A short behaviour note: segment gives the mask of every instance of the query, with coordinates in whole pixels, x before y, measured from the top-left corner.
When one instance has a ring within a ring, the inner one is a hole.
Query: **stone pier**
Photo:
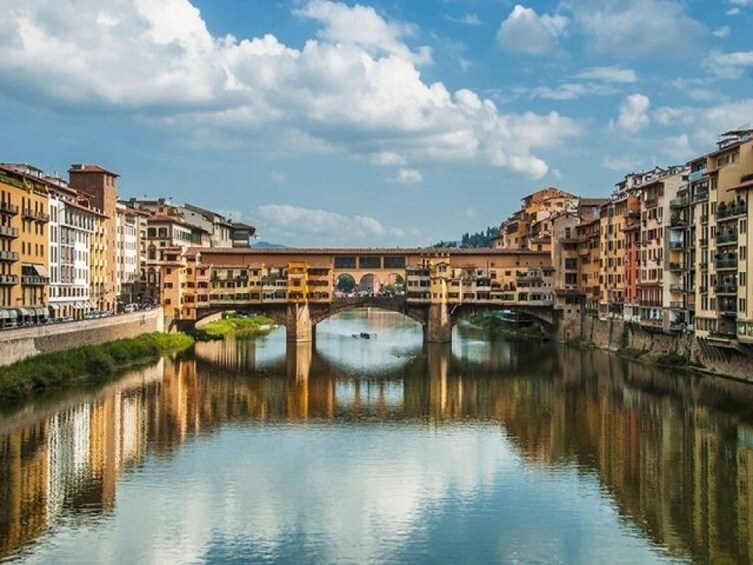
[[[431,304],[428,309],[428,320],[424,330],[424,340],[430,343],[444,343],[451,342],[452,336],[452,323],[446,302],[437,304]]]
[[[314,333],[308,304],[301,304],[293,303],[288,305],[286,319],[287,341],[293,343],[299,343],[312,342]]]

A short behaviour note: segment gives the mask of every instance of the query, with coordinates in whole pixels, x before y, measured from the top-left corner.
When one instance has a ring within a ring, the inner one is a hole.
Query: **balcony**
[[[628,209],[623,213],[623,217],[628,218],[640,218],[640,210],[636,209]]]
[[[726,316],[737,316],[736,300],[727,300],[721,301],[720,299],[718,308],[721,315]]]
[[[30,219],[35,221],[44,222],[49,222],[49,214],[45,213],[46,212],[41,212],[27,208],[22,210],[22,217],[25,219]]]
[[[671,284],[669,288],[670,288],[670,292],[675,293],[680,293],[684,290],[682,285],[680,284]]]
[[[686,245],[681,241],[671,241],[670,244],[670,249],[676,250],[680,250],[685,249]]]
[[[733,258],[717,259],[715,263],[717,270],[736,269],[738,265],[738,259],[735,257]]]
[[[639,299],[638,302],[639,305],[645,307],[650,307],[657,308],[662,306],[661,300],[651,299]]]
[[[738,288],[737,284],[723,284],[715,286],[715,292],[720,295],[723,294],[736,294]]]
[[[672,272],[679,272],[683,270],[684,270],[684,266],[680,263],[674,262],[670,262],[669,266],[669,270]]]
[[[676,310],[680,310],[685,309],[685,307],[682,301],[671,301],[670,304],[670,309]]]
[[[686,219],[682,217],[678,216],[673,216],[670,221],[670,226],[673,228],[684,228],[688,226],[688,223]]]
[[[5,201],[1,201],[0,204],[0,213],[12,216],[17,215],[19,210],[18,206]]]
[[[18,284],[19,280],[18,275],[0,275],[0,285],[6,286],[10,285],[14,285]]]
[[[699,241],[700,246],[704,247],[708,246],[708,239],[706,238],[700,238]]]
[[[9,251],[0,251],[0,261],[7,262],[14,262],[19,259],[19,255],[17,252]]]
[[[722,233],[722,231],[716,235],[716,241],[718,245],[723,245],[736,244],[738,241],[738,235],[737,231],[730,231]]]
[[[670,200],[669,204],[670,208],[683,208],[688,206],[689,202],[687,198],[685,197],[680,197],[682,198],[677,198]]]
[[[708,215],[706,214],[702,214],[700,217],[701,224],[702,223],[708,223]]]
[[[705,168],[697,171],[694,171],[688,174],[688,181],[690,182],[694,182],[700,180],[705,176],[707,172]]]
[[[43,286],[49,284],[49,277],[44,277],[36,275],[23,275],[21,278],[22,285],[27,286]]]
[[[658,199],[656,198],[649,198],[644,201],[644,206],[647,208],[656,207],[658,203]]]
[[[693,197],[693,203],[697,203],[702,202],[708,200],[708,194],[709,196],[708,190],[702,190],[704,191],[699,191],[694,194]]]
[[[4,226],[0,226],[0,237],[5,237],[14,239],[18,237],[19,233],[18,229]]]
[[[746,205],[743,201],[739,201],[737,204],[733,203],[729,205],[725,205],[725,203],[720,204],[717,210],[717,220],[729,220],[738,217],[747,213],[747,209]]]

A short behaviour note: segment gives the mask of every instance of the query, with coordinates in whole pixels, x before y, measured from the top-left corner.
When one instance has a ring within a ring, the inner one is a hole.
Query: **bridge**
[[[206,317],[228,310],[266,315],[287,328],[288,341],[299,343],[313,341],[318,323],[338,313],[357,308],[372,307],[401,313],[421,324],[427,342],[446,342],[451,340],[452,326],[456,321],[491,310],[509,310],[530,316],[551,330],[558,324],[558,313],[552,306],[552,267],[549,253],[525,250],[485,249],[390,248],[386,249],[244,249],[190,248],[163,273],[166,307],[176,304],[174,322],[183,329],[189,330]],[[344,291],[341,286],[344,275],[350,278],[350,288]]]

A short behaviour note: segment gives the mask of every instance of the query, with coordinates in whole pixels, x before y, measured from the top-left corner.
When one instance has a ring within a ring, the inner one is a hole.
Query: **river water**
[[[716,378],[669,374],[600,352],[566,349],[553,344],[488,338],[470,325],[457,327],[452,346],[422,346],[420,327],[396,314],[372,310],[349,312],[319,324],[316,347],[285,347],[284,330],[256,340],[199,343],[194,350],[131,373],[101,389],[63,392],[0,414],[0,561],[39,563],[243,563],[248,562],[559,563],[751,562],[753,551],[753,386]],[[376,333],[371,340],[351,337],[361,331]]]

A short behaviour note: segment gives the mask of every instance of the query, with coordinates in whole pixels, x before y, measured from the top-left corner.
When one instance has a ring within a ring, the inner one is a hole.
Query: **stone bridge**
[[[528,316],[538,321],[549,331],[554,333],[559,322],[558,313],[550,306],[538,306],[490,303],[455,304],[410,302],[400,295],[390,296],[337,297],[326,303],[274,303],[250,304],[244,307],[215,305],[209,308],[197,309],[197,320],[189,320],[178,322],[178,326],[185,331],[192,331],[196,323],[210,316],[230,310],[252,314],[260,314],[270,318],[280,325],[286,327],[288,341],[298,343],[308,342],[315,339],[315,329],[317,324],[336,314],[354,309],[371,307],[400,313],[420,323],[424,329],[425,341],[439,343],[451,341],[452,329],[453,324],[460,320],[470,318],[490,310],[507,310]]]

